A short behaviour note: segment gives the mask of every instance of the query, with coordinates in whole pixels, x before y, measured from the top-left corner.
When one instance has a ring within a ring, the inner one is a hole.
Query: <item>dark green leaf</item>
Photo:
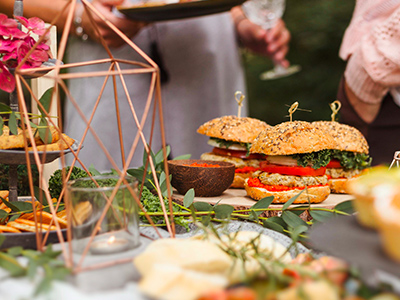
[[[144,171],[143,169],[139,168],[137,169],[129,169],[128,168],[127,173],[130,175],[136,178],[141,182],[143,177]]]
[[[22,276],[26,274],[26,271],[13,256],[9,255],[10,254],[0,252],[0,267],[4,269],[9,272],[11,276],[15,277]]]
[[[15,112],[12,112],[10,115],[8,125],[11,133],[15,135],[19,134],[18,133],[18,125],[16,117]]]
[[[11,112],[11,108],[5,104],[0,102],[0,112],[2,113],[6,113]]]
[[[214,206],[215,216],[218,219],[225,219],[229,218],[234,210],[234,207],[230,205],[225,204],[221,204],[221,205]]]
[[[8,221],[10,222],[14,221],[20,217],[21,215],[21,213],[13,213],[15,214],[11,215]]]
[[[295,227],[292,232],[292,233],[291,237],[292,235],[293,240],[298,240],[299,235],[307,231],[308,230],[308,226],[302,225],[298,225],[300,226]]]
[[[265,227],[275,231],[282,233],[284,233],[284,227],[283,227],[279,224],[270,220],[270,218],[268,219],[263,221],[264,228]]]
[[[291,198],[283,205],[282,210],[285,211],[301,194],[302,193],[303,193],[305,189],[303,189],[303,190],[293,197]]]
[[[259,218],[258,217],[259,215],[254,210],[250,210],[250,213],[249,220],[257,222],[259,222]]]
[[[250,209],[267,209],[270,205],[274,199],[274,196],[267,196],[269,197],[265,197],[255,203]],[[256,213],[258,217],[260,215],[264,212],[262,211],[257,211]]]
[[[194,189],[192,188],[188,190],[185,195],[183,201],[183,205],[188,208],[189,207],[193,204],[194,198],[195,196]]]
[[[2,117],[0,115],[0,136],[3,135],[3,130],[4,122]]]
[[[195,209],[198,211],[213,211],[213,206],[208,203],[204,202],[194,202],[193,204]]]
[[[290,211],[284,211],[282,214],[282,218],[286,223],[287,224],[292,227],[295,228],[300,225],[303,225],[308,226],[307,223],[298,216],[292,212]]]
[[[306,210],[299,210],[295,209],[297,210],[288,209],[288,211],[290,211],[299,216]]]
[[[282,217],[274,216],[267,219],[271,222],[273,222],[278,224],[285,229],[287,229],[287,225],[283,219],[282,218]]]
[[[17,206],[13,205],[17,203],[16,201],[14,202],[10,202],[6,200],[3,197],[2,202],[14,212],[19,212],[20,210]],[[32,206],[31,207],[32,209]]]
[[[211,216],[209,215],[204,215],[206,216],[202,216],[201,219],[201,223],[205,226],[207,227],[210,223],[211,221]]]
[[[163,149],[161,149],[156,153],[155,158],[155,162],[154,160],[155,165],[158,165],[164,162],[164,160]],[[167,145],[166,148],[166,155],[167,159],[170,153],[171,149],[169,145]]]
[[[148,155],[146,151],[147,150],[144,150],[143,157],[143,166],[145,166],[147,161]],[[152,159],[153,163],[155,163],[155,158],[154,154],[150,148],[148,147],[150,154],[150,155]]]
[[[15,257],[19,255],[21,255],[23,248],[19,246],[17,246],[15,247],[9,248],[7,251],[7,253]]]
[[[0,246],[3,244],[6,238],[4,235],[0,234]]]
[[[1,209],[0,212],[0,220],[2,220],[8,217],[8,213],[4,210]]]
[[[344,212],[349,214],[353,214],[354,212],[353,201],[355,200],[349,200],[340,203],[336,205],[334,209],[339,211]]]
[[[48,115],[50,108],[50,104],[51,104],[53,88],[48,88],[50,89],[46,90],[42,96],[39,101],[42,105],[47,113]],[[42,109],[38,104],[38,108],[40,112],[43,117],[47,115],[45,113]]]
[[[102,174],[97,170],[95,168],[93,164],[91,164],[88,169],[88,170],[93,176],[97,176]]]
[[[37,128],[38,126],[38,125],[30,121],[31,122],[29,122],[31,127],[33,128]]]
[[[181,155],[179,156],[174,158],[173,160],[184,160],[189,159],[191,158],[191,154],[183,154],[185,155]]]
[[[41,118],[39,124],[40,128],[38,128],[39,135],[42,141],[46,144],[51,144],[52,142],[52,134],[49,127],[48,128],[48,123],[46,119],[45,118]]]
[[[38,262],[36,260],[32,259],[30,259],[27,268],[27,276],[31,279],[35,278],[37,270],[39,266]]]
[[[325,211],[311,210],[310,213],[311,217],[315,220],[319,222],[323,222],[331,218],[337,214],[334,213],[329,211]]]

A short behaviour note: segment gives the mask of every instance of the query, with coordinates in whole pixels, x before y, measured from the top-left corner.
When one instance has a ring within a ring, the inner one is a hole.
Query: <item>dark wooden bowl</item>
[[[172,174],[172,186],[181,194],[185,194],[189,189],[194,188],[196,198],[197,197],[209,197],[221,195],[232,183],[234,178],[235,170],[234,164],[226,162],[213,161],[196,159],[189,159],[187,160],[169,160],[168,165],[169,173]],[[206,167],[188,166],[195,162],[199,164],[205,163],[210,164],[219,165],[219,167]]]

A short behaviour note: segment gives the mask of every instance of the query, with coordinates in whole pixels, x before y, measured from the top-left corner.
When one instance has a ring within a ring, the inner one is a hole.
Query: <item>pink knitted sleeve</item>
[[[364,35],[361,39],[360,47],[353,53],[348,62],[345,72],[346,81],[351,90],[364,102],[373,103],[377,103],[381,101],[390,88],[400,86],[400,7],[398,7],[391,15],[380,24],[374,27],[369,34]]]

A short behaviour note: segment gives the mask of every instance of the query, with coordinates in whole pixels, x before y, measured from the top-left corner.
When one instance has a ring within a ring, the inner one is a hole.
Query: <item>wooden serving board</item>
[[[217,203],[220,204],[227,204],[232,206],[238,210],[247,209],[254,205],[257,202],[246,195],[246,191],[243,189],[227,189],[222,195],[215,197],[195,197],[194,201],[197,202],[198,201],[205,202],[209,203],[213,205]],[[330,194],[326,200],[321,203],[315,204],[310,204],[314,207],[318,207],[327,208],[331,209],[340,203],[348,200],[352,200],[354,197],[348,194]],[[174,191],[172,198],[179,203],[183,202],[184,195],[179,194],[177,191]],[[268,217],[274,216],[279,214],[279,210],[275,211],[268,211],[263,214],[263,216]],[[270,208],[282,208],[284,204],[271,204]],[[307,204],[295,204],[290,207],[303,206]],[[308,216],[304,215],[302,219],[308,219]]]

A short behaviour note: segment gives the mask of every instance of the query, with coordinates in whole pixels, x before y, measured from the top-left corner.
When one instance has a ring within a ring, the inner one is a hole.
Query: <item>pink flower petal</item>
[[[9,18],[4,14],[0,14],[0,25],[10,28],[15,27],[19,26],[18,25],[17,21],[15,19]]]
[[[1,89],[9,93],[11,93],[15,88],[15,79],[14,77],[3,64],[4,63],[0,62],[0,89]]]

